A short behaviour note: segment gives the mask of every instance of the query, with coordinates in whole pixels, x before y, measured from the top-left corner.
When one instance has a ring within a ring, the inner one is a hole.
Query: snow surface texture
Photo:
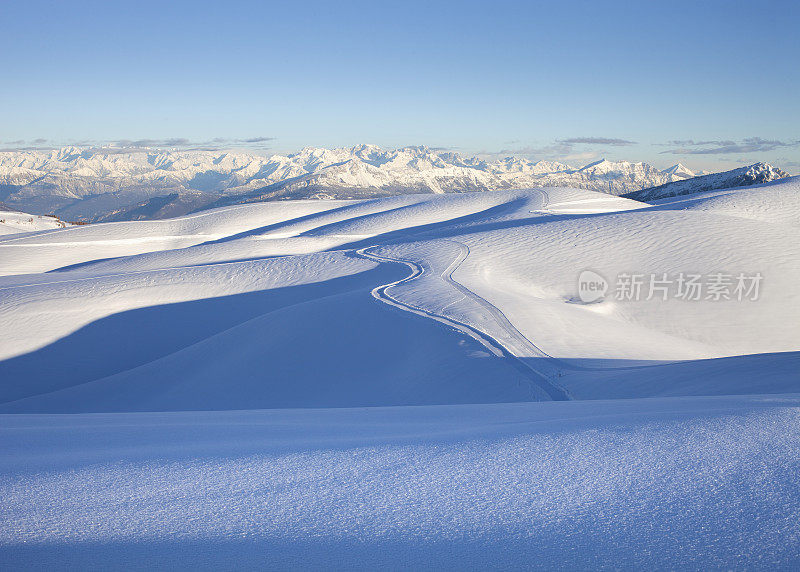
[[[359,201],[286,201],[224,207],[177,219],[87,225],[0,237],[0,562],[3,567],[266,568],[794,568],[800,563],[800,299],[800,211],[797,207],[798,177],[764,185],[665,199],[653,205],[586,190],[555,188],[436,195],[418,194]],[[616,300],[612,281],[621,273],[762,273],[764,282],[758,300]],[[588,268],[610,280],[612,290],[595,303],[580,302],[577,279]]]
[[[594,190],[617,195],[692,177],[694,173],[679,164],[663,171],[644,163],[601,160],[577,169],[554,161],[535,162],[511,157],[492,162],[416,146],[387,151],[371,144],[342,149],[306,148],[292,155],[264,157],[238,152],[174,151],[140,148],[67,148],[51,151],[0,152],[0,198],[12,207],[42,214],[54,213],[66,219],[102,221],[159,219],[186,214],[210,206],[276,199],[328,198],[349,199],[415,193],[445,193],[545,186],[569,186]]]
[[[204,568],[406,569],[673,569],[790,568],[796,565],[800,547],[800,398],[748,397],[412,408],[6,417],[0,430],[2,448],[0,555],[7,568],[44,567]]]

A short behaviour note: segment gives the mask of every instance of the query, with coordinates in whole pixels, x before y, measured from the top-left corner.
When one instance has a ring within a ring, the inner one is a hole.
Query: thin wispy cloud
[[[109,142],[111,144],[119,146],[130,147],[163,148],[189,148],[220,149],[233,146],[244,146],[256,144],[261,144],[275,140],[275,137],[257,136],[258,137],[238,138],[232,138],[218,137],[208,140],[192,140],[184,138],[150,139],[128,140],[123,139]]]
[[[481,151],[478,155],[493,156],[514,156],[537,157],[546,157],[561,156],[572,152],[573,145],[558,142],[550,145],[538,146],[528,146],[504,148],[496,151]]]
[[[697,141],[690,139],[685,140],[674,140],[663,143],[656,143],[657,146],[705,146],[712,145],[717,146],[734,145],[736,141],[728,140],[711,140]]]
[[[428,147],[431,151],[438,152],[456,152],[463,148],[456,146],[435,146],[433,147]]]
[[[255,138],[251,138],[240,140],[236,140],[234,141],[245,143],[258,143],[271,141],[275,139],[276,138],[270,137],[253,137]]]
[[[756,153],[772,151],[777,149],[800,146],[800,141],[786,141],[765,139],[758,137],[743,138],[740,142],[728,140],[696,141],[692,140],[672,141],[667,144],[677,146],[661,152],[661,154],[688,155],[705,155],[751,153]]]
[[[559,140],[559,142],[571,145],[578,144],[608,145],[613,146],[626,146],[635,145],[637,142],[628,140],[616,138],[598,137],[576,137],[572,138]]]
[[[595,159],[600,156],[600,148],[611,146],[616,147],[636,145],[635,141],[625,139],[606,137],[574,137],[563,139],[559,139],[548,145],[534,146],[507,147],[496,151],[484,151],[478,154],[485,157],[493,157],[516,156],[539,160],[583,161]]]
[[[113,145],[124,147],[153,147],[157,148],[166,147],[182,147],[189,146],[191,143],[189,139],[183,138],[169,138],[167,139],[142,139],[134,140],[122,139],[110,142]]]
[[[258,136],[257,137],[241,138],[233,138],[217,137],[209,141],[212,143],[228,145],[241,145],[272,142],[276,140],[276,137]],[[205,142],[200,144],[206,145],[210,142]]]
[[[240,138],[218,137],[206,140],[193,140],[182,137],[103,140],[89,140],[56,142],[43,138],[28,140],[5,141],[5,145],[11,146],[5,151],[46,151],[58,149],[67,146],[85,147],[94,150],[102,149],[104,153],[135,152],[140,151],[144,152],[151,149],[170,149],[216,151],[234,148],[265,150],[269,148],[266,144],[276,139],[273,137],[259,136]]]

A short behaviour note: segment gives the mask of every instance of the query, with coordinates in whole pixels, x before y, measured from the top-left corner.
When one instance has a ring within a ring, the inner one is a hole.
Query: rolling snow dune
[[[704,360],[703,370],[715,367],[715,358],[785,353],[797,350],[800,303],[795,285],[800,278],[800,231],[780,216],[768,217],[797,186],[796,180],[704,199],[703,208],[675,202],[653,206],[594,192],[562,188],[453,195],[420,195],[344,203],[302,201],[240,206],[164,222],[111,223],[32,235],[4,244],[8,263],[15,264],[28,246],[49,244],[48,265],[61,271],[1,278],[0,320],[15,326],[0,331],[0,371],[6,372],[0,385],[2,408],[23,412],[26,407],[78,411],[102,410],[114,400],[116,409],[181,409],[214,408],[213,376],[203,373],[228,368],[241,378],[258,374],[276,387],[286,383],[267,364],[293,353],[273,337],[277,331],[311,339],[308,329],[325,330],[329,320],[292,316],[310,306],[321,316],[328,316],[326,306],[347,302],[350,311],[330,319],[353,328],[352,343],[357,346],[361,317],[373,316],[374,298],[397,308],[410,323],[415,314],[483,345],[482,353],[495,359],[515,359],[509,384],[518,384],[521,372],[535,398],[568,398],[572,384],[579,395],[604,398],[603,390],[589,390],[593,378],[598,388],[607,387],[597,372],[643,365],[638,383],[621,383],[610,394],[629,397],[675,394],[675,389],[657,368],[674,361]],[[620,273],[631,272],[645,276],[694,272],[708,275],[720,272],[762,274],[765,280],[758,300],[615,299],[612,282]],[[158,227],[197,242],[213,234],[228,233],[199,245],[103,260],[104,251],[96,246],[118,235],[159,240]],[[369,399],[363,391],[342,391],[325,399],[307,398],[306,406],[465,402],[464,394],[431,389],[424,396],[378,391]],[[142,325],[137,310],[165,317],[159,343],[127,342],[115,360],[93,358],[105,340],[121,340]],[[216,320],[224,304],[211,304],[206,329],[190,328],[171,317],[189,315],[170,306],[198,302],[196,312],[206,312],[200,302],[230,299],[236,319]],[[611,292],[594,304],[582,304],[577,295],[577,275],[588,268],[609,279]],[[234,300],[250,292],[260,300],[278,299],[269,292],[314,291],[313,297],[297,296],[293,308]],[[303,399],[266,391],[251,407],[303,407]],[[186,380],[183,397],[159,404],[153,388],[167,388],[170,377]],[[39,375],[25,382],[24,370],[42,362],[57,363],[72,373],[65,375]],[[476,398],[479,403],[508,400],[504,380]],[[212,338],[243,353],[237,358],[226,358],[203,345]],[[146,380],[150,389],[137,398],[113,399],[120,384],[133,390]],[[797,380],[785,367],[771,385],[776,391],[794,387]],[[741,377],[729,381],[729,393],[754,392]],[[209,386],[207,399],[192,395],[190,378]],[[236,327],[257,319],[263,333],[236,333]],[[225,396],[243,408],[252,389]],[[431,385],[448,376],[431,372]],[[78,257],[84,262],[73,266],[61,263]],[[731,210],[760,216],[730,216]],[[311,369],[302,378],[316,376]]]
[[[470,255],[453,276],[485,298],[493,301],[518,323],[518,327],[549,354],[559,357],[654,359],[687,359],[796,349],[797,325],[800,321],[800,292],[794,286],[800,276],[800,232],[786,227],[707,213],[642,210],[624,213],[547,220],[535,225],[522,225],[453,237],[470,247]],[[621,273],[672,275],[691,272],[708,275],[718,272],[756,274],[764,275],[762,296],[754,302],[662,299],[623,303],[612,298],[596,304],[567,304],[577,296],[577,277],[583,269],[590,269],[613,281]],[[749,335],[743,337],[741,327],[746,327]]]
[[[43,272],[92,260],[184,247],[240,233],[265,224],[272,224],[347,205],[347,201],[315,201],[309,200],[228,207],[179,218],[160,221],[123,222],[80,226],[19,237],[0,237],[0,275]]]
[[[3,357],[10,357],[39,348],[68,334],[93,321],[128,310],[172,302],[179,302],[314,283],[352,274],[373,268],[375,263],[347,256],[341,252],[311,254],[293,259],[264,260],[123,274],[88,276],[82,273],[66,273],[58,275],[58,280],[39,283],[9,286],[0,290],[4,301],[0,316],[3,322],[24,325],[21,332],[15,328],[4,329],[1,335]],[[93,301],[90,305],[85,304],[86,299]]]
[[[370,300],[368,286],[376,280],[390,280],[401,275],[395,268],[308,286],[303,293],[296,287],[122,313],[97,322],[39,352],[0,363],[0,374],[7,379],[19,378],[32,367],[62,362],[81,348],[106,337],[116,337],[125,351],[77,370],[41,377],[46,385],[4,388],[3,402],[35,392],[35,396],[0,406],[0,411],[25,411],[31,408],[53,412],[200,409],[244,409],[274,407],[337,407],[412,404],[471,403],[530,400],[533,394],[526,380],[502,359],[493,358],[470,337],[454,335],[424,318],[410,319]],[[220,322],[191,324],[191,318],[208,314]],[[245,322],[235,323],[248,313],[262,314]],[[354,360],[344,358],[355,347],[360,357]],[[185,328],[191,325],[193,335],[187,336]],[[198,330],[206,337],[198,342]]]
[[[0,545],[3,567],[348,568],[795,568],[800,560],[800,289],[800,231],[796,177],[774,183],[644,203],[586,190],[555,188],[438,195],[421,194],[360,201],[287,201],[227,207],[166,221],[107,223],[0,237]],[[615,296],[621,274],[660,275],[761,275],[758,297],[686,300],[643,293],[633,301]],[[577,280],[585,270],[606,281],[605,294],[585,301]]]

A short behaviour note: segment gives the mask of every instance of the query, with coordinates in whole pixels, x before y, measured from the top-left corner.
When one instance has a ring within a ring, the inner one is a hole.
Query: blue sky
[[[539,159],[562,159],[579,166],[600,156],[648,161],[662,168],[679,161],[695,169],[720,169],[764,159],[793,172],[800,172],[800,39],[800,3],[793,1],[757,2],[413,2],[49,2],[0,0],[0,70],[0,148],[137,141],[168,146],[242,147],[267,152],[287,152],[306,146],[347,146],[367,141],[387,147],[417,144],[454,149],[466,154],[516,155]]]

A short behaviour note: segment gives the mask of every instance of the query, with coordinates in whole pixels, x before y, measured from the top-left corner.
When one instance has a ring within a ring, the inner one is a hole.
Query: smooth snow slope
[[[564,188],[395,197],[362,201],[292,201],[236,206],[166,221],[97,224],[0,238],[0,563],[3,567],[266,568],[793,568],[800,562],[800,406],[800,218],[796,203],[797,177],[780,182],[646,204],[597,192]],[[760,273],[764,280],[758,300],[616,300],[613,281],[622,273]],[[580,301],[577,280],[584,269],[607,277],[611,290],[593,304]]]

